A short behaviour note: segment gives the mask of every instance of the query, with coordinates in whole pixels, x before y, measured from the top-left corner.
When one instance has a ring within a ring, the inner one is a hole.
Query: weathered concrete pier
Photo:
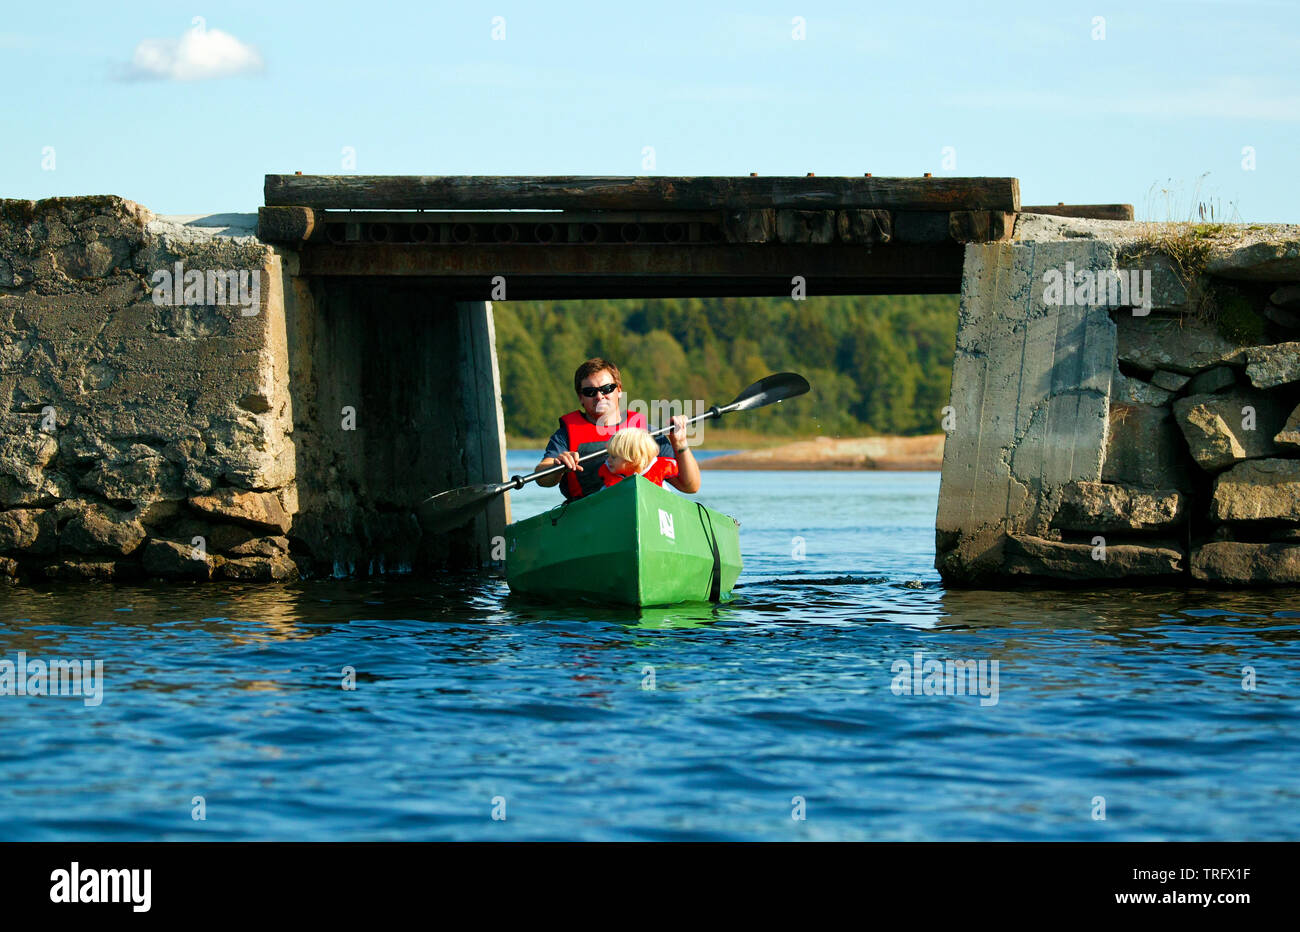
[[[937,532],[939,569],[954,584],[999,584],[1020,578],[1196,578],[1227,582],[1289,581],[1300,545],[1286,543],[1300,517],[1290,499],[1296,374],[1284,346],[1293,321],[1298,231],[1293,228],[1219,228],[1209,247],[1214,258],[1185,268],[1167,255],[1187,252],[1128,220],[1066,219],[1133,216],[1126,204],[1022,209],[1016,179],[904,178],[410,178],[269,176],[260,214],[169,220],[114,196],[0,202],[0,389],[6,403],[0,449],[0,574],[32,578],[161,576],[274,580],[305,574],[368,574],[431,567],[482,566],[510,516],[508,498],[453,534],[424,534],[414,507],[431,492],[504,477],[504,436],[490,301],[528,298],[905,293],[962,293],[951,411],[943,413],[948,438]],[[1078,278],[1124,270],[1153,273],[1153,290],[1128,289],[1099,304],[1073,300]],[[1259,435],[1236,430],[1222,409],[1243,392],[1268,393],[1256,406]],[[1070,275],[1069,302],[1046,291],[1045,274]]]
[[[967,246],[936,536],[936,564],[948,583],[999,586],[1020,579],[1249,585],[1300,581],[1300,227],[1110,222],[1021,214],[1012,242]]]

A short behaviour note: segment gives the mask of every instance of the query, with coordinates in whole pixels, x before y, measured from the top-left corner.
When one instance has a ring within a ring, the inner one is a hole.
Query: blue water
[[[1300,839],[1300,597],[1295,590],[1243,593],[1161,590],[946,592],[932,567],[937,473],[756,473],[707,471],[701,500],[740,519],[745,571],[731,603],[646,611],[558,609],[512,599],[500,579],[313,581],[284,586],[194,585],[14,587],[0,594],[0,657],[102,659],[105,678],[102,704],[90,707],[77,697],[0,696],[0,840],[306,839],[311,840],[524,839],[1025,840]],[[896,695],[894,663],[922,659],[999,661],[997,695]],[[530,488],[513,496],[516,519],[551,506],[557,492]],[[527,471],[537,457],[511,456],[511,471]],[[356,689],[341,689],[344,667],[355,669]],[[1242,689],[1243,667],[1254,669],[1255,689]]]

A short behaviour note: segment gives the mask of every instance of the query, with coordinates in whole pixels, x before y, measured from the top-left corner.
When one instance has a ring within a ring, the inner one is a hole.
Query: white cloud
[[[187,31],[179,39],[142,39],[134,50],[132,61],[126,71],[127,78],[181,81],[194,81],[260,72],[264,63],[257,50],[223,31],[199,26]]]

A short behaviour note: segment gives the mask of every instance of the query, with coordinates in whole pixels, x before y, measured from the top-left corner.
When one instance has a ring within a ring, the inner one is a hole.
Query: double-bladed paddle
[[[464,523],[491,500],[509,490],[522,488],[526,483],[567,470],[566,466],[558,464],[522,477],[516,475],[507,481],[470,486],[441,492],[423,501],[417,509],[421,525],[433,532],[449,530]],[[803,376],[790,372],[783,372],[764,377],[744,390],[728,405],[711,407],[704,413],[687,420],[683,426],[730,413],[758,408],[809,392],[810,385]],[[605,456],[605,450],[597,450],[577,459],[579,464]],[[652,438],[657,439],[676,429],[670,424],[650,433]]]

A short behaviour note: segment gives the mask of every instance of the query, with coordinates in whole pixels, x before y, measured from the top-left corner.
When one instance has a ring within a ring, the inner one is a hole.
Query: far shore
[[[886,436],[836,439],[824,437],[787,443],[762,449],[753,449],[700,461],[701,469],[766,470],[936,470],[941,469],[945,434],[935,434],[915,437]]]
[[[945,434],[904,437],[882,436],[859,438],[832,438],[826,437],[789,441],[744,431],[715,429],[704,433],[701,449],[735,450],[739,452],[699,460],[702,469],[761,470],[939,470],[942,465]],[[536,449],[545,446],[545,441],[508,437],[508,448]]]

